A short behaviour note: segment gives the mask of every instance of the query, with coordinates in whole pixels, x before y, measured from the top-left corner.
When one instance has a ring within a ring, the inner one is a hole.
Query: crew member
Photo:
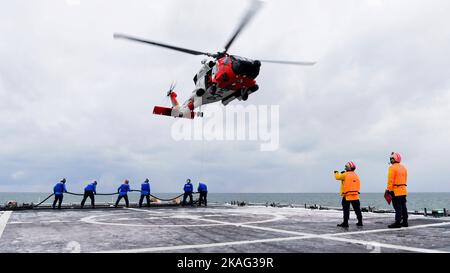
[[[53,203],[52,208],[55,209],[56,204],[58,201],[58,209],[61,209],[61,205],[63,200],[63,193],[67,192],[65,184],[66,183],[66,179],[64,178],[54,186],[53,190],[55,198]]]
[[[142,204],[145,196],[147,202],[147,206],[150,207],[150,188],[149,179],[147,178],[141,185],[141,194],[139,202],[139,207],[142,207]]]
[[[97,181],[94,181],[94,182],[87,185],[84,189],[84,196],[81,203],[81,208],[83,208],[86,200],[89,197],[91,201],[91,207],[94,208],[95,208],[95,199],[94,195],[96,195],[96,191]]]
[[[201,206],[202,202],[207,206],[207,192],[208,192],[206,184],[202,183],[199,183],[198,187],[199,197],[199,202],[198,206]]]
[[[391,228],[395,228],[408,227],[408,213],[406,204],[407,202],[406,198],[407,194],[407,169],[400,163],[402,159],[400,154],[393,152],[390,157],[390,163],[391,165],[388,170],[388,178],[387,187],[386,191],[392,196],[392,203],[395,210],[395,222],[387,227]]]
[[[339,227],[348,228],[348,223],[350,212],[350,203],[354,210],[358,220],[357,226],[363,226],[361,209],[360,208],[359,193],[360,195],[360,178],[355,172],[356,167],[355,163],[350,161],[345,166],[345,172],[339,173],[338,171],[334,171],[336,180],[341,180],[341,190],[340,194],[344,197],[342,199],[343,213],[343,223],[336,225]]]
[[[182,205],[185,206],[186,204],[186,200],[188,196],[189,198],[189,205],[193,206],[193,195],[192,197],[193,189],[193,185],[191,183],[191,179],[187,179],[186,182],[186,184],[184,186],[184,193]]]
[[[124,182],[117,190],[119,195],[118,196],[117,200],[115,204],[116,209],[121,199],[124,198],[126,205],[127,209],[129,206],[129,202],[127,193],[130,191],[131,191],[128,180],[124,180]]]

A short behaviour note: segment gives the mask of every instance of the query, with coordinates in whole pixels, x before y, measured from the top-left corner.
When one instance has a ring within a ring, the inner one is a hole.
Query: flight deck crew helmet
[[[94,181],[93,184],[97,185],[97,181]]]
[[[188,183],[192,182],[190,181],[192,180],[188,178],[186,181]]]
[[[356,168],[356,166],[354,162],[350,161],[351,162],[348,162],[345,166],[346,171],[354,171]]]
[[[401,155],[398,153],[392,152],[390,157],[391,161],[394,161],[396,163],[400,163],[402,158],[401,159]]]
[[[149,179],[147,177],[144,182],[148,183],[149,181]]]
[[[59,182],[65,183],[66,181],[66,179],[64,178]]]

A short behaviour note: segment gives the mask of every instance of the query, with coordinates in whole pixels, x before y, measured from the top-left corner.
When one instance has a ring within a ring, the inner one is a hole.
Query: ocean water
[[[253,203],[274,203],[304,205],[318,205],[330,207],[341,207],[341,198],[338,194],[332,193],[208,193],[208,202],[227,203],[234,201],[243,201]],[[407,199],[408,210],[439,209],[445,208],[450,209],[450,193],[410,193]],[[36,193],[24,192],[20,193],[6,192],[0,192],[0,205],[10,200],[14,200],[20,203],[37,203],[45,199],[51,193]],[[383,193],[365,193],[361,195],[361,204],[365,207],[369,206],[381,209],[388,209],[392,208],[384,201]],[[74,196],[66,194],[64,197],[64,203],[76,203],[81,202],[82,196]],[[118,196],[96,196],[96,202],[114,202]],[[178,193],[151,193],[161,198],[171,198],[180,194]],[[129,194],[130,202],[137,202],[139,198],[139,193],[134,192]],[[46,203],[52,201],[51,197]],[[89,198],[86,203],[89,204]]]

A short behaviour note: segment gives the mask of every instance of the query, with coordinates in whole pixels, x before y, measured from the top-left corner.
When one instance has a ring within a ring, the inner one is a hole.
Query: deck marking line
[[[218,221],[206,219],[198,218],[193,215],[185,214],[187,215],[176,216],[179,218],[186,219],[201,220],[215,222],[211,224],[183,224],[179,225],[175,224],[163,224],[159,225],[147,224],[135,224],[125,223],[103,222],[97,221],[93,218],[115,215],[119,215],[113,213],[111,214],[95,215],[82,218],[80,221],[92,224],[105,225],[123,226],[136,227],[150,228],[161,227],[197,227],[218,226],[222,225],[233,226],[240,226],[252,224],[266,223],[269,222],[278,221],[285,218],[284,216],[275,214],[266,213],[262,214],[274,217],[266,220],[252,221],[240,223],[233,223]],[[151,214],[151,211],[142,209],[128,208],[130,210],[141,212],[145,212]],[[125,214],[124,212],[119,214]],[[163,218],[168,218],[166,217],[160,217]]]
[[[334,236],[342,236],[356,234],[361,234],[376,233],[388,231],[392,232],[396,232],[408,230],[424,228],[433,227],[446,226],[450,225],[450,222],[445,222],[447,223],[443,223],[427,224],[414,226],[399,228],[401,229],[388,229],[390,228],[380,229],[369,230],[350,232],[344,232],[332,234],[323,234],[327,236],[329,235]]]
[[[271,239],[249,240],[229,242],[224,242],[207,244],[187,245],[174,246],[160,247],[142,248],[138,249],[114,250],[110,251],[101,251],[97,253],[127,253],[150,252],[156,252],[174,250],[194,249],[199,248],[204,248],[215,247],[235,245],[247,244],[262,243],[272,242],[287,241],[300,239],[305,236],[295,236],[297,237],[275,238]]]
[[[3,233],[9,219],[12,213],[12,211],[6,211],[1,214],[0,217],[0,240],[1,238]]]
[[[253,240],[248,240],[229,242],[214,243],[208,244],[186,245],[173,246],[161,247],[156,247],[133,249],[120,250],[104,251],[100,251],[97,253],[128,253],[151,252],[156,252],[176,250],[196,249],[201,248],[206,248],[228,246],[249,244],[266,243],[270,243],[288,241],[300,240],[309,239],[314,239],[319,237],[316,235],[311,235],[309,236],[299,236],[280,238],[265,239]],[[406,247],[388,244],[384,244],[376,242],[368,242],[356,240],[352,240],[343,238],[336,238],[330,237],[330,239],[340,241],[366,245],[376,245],[381,247],[401,250],[405,250],[414,252],[435,253],[443,253],[442,251],[426,249],[418,248]]]
[[[319,239],[331,240],[372,246],[375,244],[381,247],[415,252],[432,253],[446,253],[448,252],[438,250],[419,248],[373,242],[343,238],[336,238],[335,236],[372,233],[388,231],[397,231],[401,229],[394,230],[392,229],[383,229],[362,231],[350,232],[345,232],[319,235],[278,229],[254,226],[242,224],[231,223],[208,219],[200,219],[209,222],[214,222],[220,224],[230,224],[241,227],[284,233],[300,235],[296,237],[279,238],[258,240],[251,240],[219,243],[195,245],[174,246],[136,249],[112,251],[110,252],[118,252],[122,253],[127,252],[146,252],[170,250],[174,250],[196,248],[202,248],[220,246],[246,244],[285,241],[289,240],[312,239],[316,238]],[[450,223],[438,223],[434,224],[430,224],[414,226],[402,229],[403,230],[423,228],[438,226],[443,226],[450,225]]]
[[[431,249],[420,248],[397,245],[382,243],[374,241],[368,242],[370,241],[358,240],[354,239],[342,238],[330,236],[322,236],[324,237],[320,237],[320,239],[326,239],[336,241],[346,242],[348,243],[359,244],[369,246],[375,246],[386,248],[415,252],[424,253],[447,253],[449,252]]]
[[[446,253],[445,251],[441,251],[429,249],[411,247],[398,245],[388,244],[376,242],[370,242],[362,240],[358,240],[345,238],[337,238],[333,236],[346,235],[350,233],[329,234],[317,235],[309,233],[303,233],[299,232],[282,230],[273,228],[259,227],[247,225],[237,225],[236,226],[261,230],[277,232],[295,235],[306,236],[300,239],[306,239],[306,237],[313,239],[313,238],[331,240],[336,241],[347,242],[355,244],[368,245],[376,245],[381,247],[402,250],[410,251],[414,252],[431,253]],[[430,224],[418,226],[412,226],[411,228],[423,228],[437,226],[442,226],[449,225],[450,223],[440,223],[436,224]],[[350,234],[359,234],[379,232],[388,230],[392,232],[392,229],[384,229],[380,230],[375,230],[365,231],[353,232]],[[208,219],[200,219],[209,222],[222,222]]]

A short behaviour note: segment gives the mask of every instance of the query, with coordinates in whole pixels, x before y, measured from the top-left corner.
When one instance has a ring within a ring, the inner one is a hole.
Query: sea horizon
[[[341,207],[341,203],[342,197],[337,193],[330,192],[318,193],[288,193],[266,192],[253,193],[245,192],[232,193],[210,192],[208,195],[208,202],[223,204],[235,201],[258,204],[273,204],[271,203],[290,205],[314,205],[326,207]],[[430,209],[441,209],[446,208],[450,209],[450,193],[446,192],[410,192],[407,198],[408,202],[408,210],[414,210],[421,211],[425,208]],[[29,203],[37,204],[49,196],[51,192],[0,192],[0,205],[12,200],[16,201],[20,204],[24,203],[31,204]],[[393,209],[389,206],[384,199],[384,192],[374,192],[372,193],[362,193],[360,196],[361,206],[366,207],[373,207],[379,209]],[[152,192],[152,195],[164,199],[170,199],[183,194],[179,192]],[[96,202],[103,203],[114,203],[117,197],[116,195],[96,195]],[[64,196],[64,203],[76,203],[81,202],[82,196],[77,196],[66,194]],[[129,194],[130,202],[137,202],[139,198],[139,192],[132,192]],[[50,203],[53,199],[51,198],[45,202]]]

